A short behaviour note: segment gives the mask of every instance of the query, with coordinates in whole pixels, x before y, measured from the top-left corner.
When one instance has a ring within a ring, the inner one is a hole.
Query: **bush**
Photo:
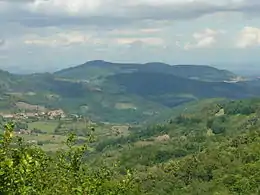
[[[86,144],[79,146],[75,145],[76,138],[74,135],[70,135],[67,140],[67,144],[68,150],[64,151],[59,151],[54,155],[50,155],[37,147],[28,145],[19,137],[13,138],[13,130],[14,126],[11,124],[5,125],[5,131],[0,140],[0,194],[5,194],[34,195],[43,194],[47,195],[58,194],[64,195],[69,194],[112,194],[116,195],[125,194],[140,194],[138,184],[134,182],[132,174],[126,170],[127,175],[121,175],[113,170],[114,168],[109,168],[104,165],[95,168],[90,168],[87,163],[83,160],[86,152],[87,146]]]
[[[255,106],[252,106],[252,102],[248,100],[246,101],[234,101],[227,103],[224,107],[225,113],[231,115],[239,114],[248,115],[252,113],[255,113],[256,111],[256,110]]]

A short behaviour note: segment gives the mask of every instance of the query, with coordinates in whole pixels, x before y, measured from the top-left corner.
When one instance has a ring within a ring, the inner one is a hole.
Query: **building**
[[[63,110],[59,109],[57,110],[50,111],[46,114],[48,115],[50,119],[53,119],[58,117],[65,118],[66,116]]]
[[[11,114],[2,114],[2,117],[6,119],[11,119],[15,118],[15,115]]]

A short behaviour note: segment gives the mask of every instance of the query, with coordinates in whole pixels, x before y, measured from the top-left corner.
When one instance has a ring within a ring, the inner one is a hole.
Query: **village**
[[[120,136],[128,134],[130,126],[128,125],[122,125],[112,124],[104,122],[104,123],[101,122],[97,123],[87,118],[77,114],[67,114],[64,110],[60,109],[49,110],[40,108],[35,109],[17,110],[17,112],[9,113],[0,113],[0,115],[5,123],[9,121],[15,122],[15,129],[14,134],[17,136],[22,136],[28,143],[33,144],[40,145],[44,147],[48,147],[48,149],[52,146],[51,150],[56,147],[57,144],[60,145],[61,141],[64,141],[66,132],[71,131],[77,132],[81,137],[85,135],[89,127],[95,127],[97,134],[102,135],[106,137],[115,136]]]
[[[35,128],[31,129],[28,126],[28,124],[37,123],[42,123],[57,124],[61,121],[75,121],[75,118],[78,122],[83,117],[76,114],[66,114],[62,109],[48,110],[50,111],[45,110],[45,111],[36,109],[38,110],[31,110],[28,112],[25,111],[21,112],[16,112],[9,114],[4,113],[0,113],[0,115],[5,122],[11,121],[16,123],[17,128],[16,129],[15,133],[18,134],[26,134],[30,135],[34,133],[36,135],[38,135],[37,130],[41,132],[45,131],[44,127]],[[90,121],[85,119],[85,121],[89,122]],[[22,125],[17,125],[18,124],[24,124]]]
[[[39,112],[20,112],[12,114],[8,114],[0,113],[0,117],[1,116],[5,119],[15,120],[22,119],[36,118],[39,119],[48,119],[50,120],[60,118],[66,118],[66,116],[65,112],[61,109],[56,109],[58,110],[54,110],[46,112],[43,111]],[[76,115],[74,115],[77,117],[80,117]]]

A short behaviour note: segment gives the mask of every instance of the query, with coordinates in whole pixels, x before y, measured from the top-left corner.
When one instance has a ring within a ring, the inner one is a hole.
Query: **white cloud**
[[[89,15],[94,13],[99,10],[101,11],[100,9],[103,5],[107,3],[107,0],[103,3],[102,4],[100,0],[47,0],[49,1],[43,0],[37,0],[28,4],[28,9],[33,12],[38,12],[48,14],[62,14],[66,13],[70,15]]]
[[[142,28],[138,29],[114,29],[108,32],[108,34],[114,35],[125,36],[139,35],[143,35],[159,33],[163,31],[163,29],[159,28]]]
[[[224,34],[226,32],[222,30],[213,30],[209,28],[208,28],[201,32],[195,32],[193,35],[193,37],[195,41],[195,43],[187,43],[184,47],[184,49],[189,50],[189,49],[200,48],[209,48],[213,46],[217,43],[217,38],[220,34]]]
[[[240,32],[236,43],[236,47],[241,48],[246,48],[260,45],[260,28],[252,27],[246,26],[248,27],[244,27],[242,31]]]
[[[86,45],[95,47],[99,46],[110,45],[110,47],[119,46],[131,45],[137,42],[141,43],[148,46],[161,46],[166,42],[159,36],[154,33],[160,32],[160,29],[147,29],[117,29],[103,33],[99,34],[91,31],[65,31],[60,29],[57,34],[57,29],[49,30],[53,33],[38,35],[40,34],[28,34],[22,37],[22,42],[26,45],[30,45],[46,47],[65,47],[75,45],[73,46]]]
[[[131,37],[133,38],[118,38],[114,40],[119,44],[132,44],[136,42],[138,42],[149,45],[155,45],[159,46],[164,44],[164,40],[158,37],[149,37],[139,38],[135,38]]]
[[[50,36],[45,36],[45,37],[37,35],[38,34],[30,35],[26,35],[24,38],[24,43],[28,45],[36,45],[41,46],[58,47],[69,46],[73,44],[83,44],[89,42],[91,38],[91,36],[75,31],[74,32],[70,32],[58,33],[54,35]]]

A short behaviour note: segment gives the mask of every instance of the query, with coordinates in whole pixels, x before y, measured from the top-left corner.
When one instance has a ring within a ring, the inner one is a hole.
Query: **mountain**
[[[88,62],[79,66],[69,68],[53,73],[39,73],[23,75],[12,74],[1,70],[0,85],[0,96],[2,103],[2,108],[7,109],[13,105],[12,101],[20,101],[36,105],[42,105],[51,108],[61,108],[70,113],[84,114],[93,120],[126,123],[134,123],[143,122],[152,117],[158,116],[174,107],[186,103],[203,99],[214,98],[218,98],[241,99],[260,95],[259,85],[252,81],[231,83],[224,82],[238,77],[229,71],[221,70],[207,66],[185,65],[180,65],[172,66],[160,63],[134,64],[121,64],[97,60]]]
[[[240,82],[238,83],[227,83],[223,81],[230,81],[235,80],[238,76],[229,71],[217,69],[213,67],[202,65],[176,65],[172,66],[167,64],[154,62],[145,64],[123,63],[113,63],[100,60],[86,62],[85,64],[84,64],[59,71],[54,73],[55,77],[70,80],[86,82],[91,87],[95,87],[99,89],[108,97],[109,94],[116,99],[122,99],[118,97],[134,96],[141,98],[143,102],[149,101],[165,107],[174,107],[191,101],[208,98],[230,98],[234,99],[251,97],[259,95],[258,91],[253,87],[248,84]],[[126,105],[137,105],[129,99],[120,103]],[[154,112],[154,108],[148,112],[150,112],[150,113]],[[136,106],[137,110],[141,107]]]
[[[96,86],[95,84],[82,81],[79,82],[73,79],[62,79],[55,77],[55,75],[48,73],[24,75],[15,75],[3,71],[3,75],[0,79],[1,86],[0,101],[0,111],[13,110],[14,101],[24,102],[30,104],[43,106],[54,109],[58,108],[62,108],[65,112],[70,113],[85,115],[96,121],[104,121],[124,123],[131,122],[139,122],[151,116],[157,115],[168,109],[167,107],[152,101],[148,100],[136,95],[128,94],[117,91],[117,86],[110,86],[111,91],[104,89],[100,85]]]
[[[204,98],[224,97],[227,98],[245,98],[259,94],[248,86],[236,83],[214,82],[207,82],[195,80],[188,79],[171,75],[172,74],[149,72],[134,72],[132,73],[123,73],[108,77],[108,82],[115,83],[123,88],[126,93],[135,94],[143,97],[150,100],[162,103],[164,105],[172,107],[180,104],[186,102],[197,99]]]
[[[222,81],[235,79],[237,76],[233,73],[229,71],[225,70],[220,70],[216,68],[210,66],[204,65],[174,65],[172,66],[167,64],[159,63],[147,63],[138,70],[149,72],[164,73],[166,73],[185,78],[193,79],[207,81]]]
[[[0,93],[2,93],[9,89],[13,83],[15,83],[17,78],[19,77],[17,76],[12,74],[6,71],[0,70]]]
[[[220,70],[216,68],[204,65],[170,65],[162,63],[155,62],[143,64],[127,63],[113,63],[100,60],[90,61],[78,66],[65,69],[55,72],[54,75],[64,78],[83,79],[89,80],[113,75],[122,73],[141,72],[145,72],[166,73],[185,78],[200,80],[207,81],[227,81],[232,80],[238,78],[235,74],[226,70]]]

